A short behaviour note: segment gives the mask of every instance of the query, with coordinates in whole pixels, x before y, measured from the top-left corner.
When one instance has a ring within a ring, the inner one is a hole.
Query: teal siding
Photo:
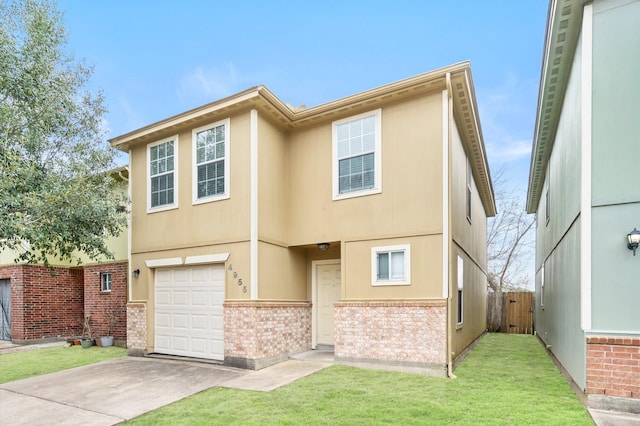
[[[592,199],[594,205],[598,205],[640,201],[640,178],[638,174],[638,162],[640,158],[640,109],[638,102],[640,95],[640,1],[608,1],[594,3],[593,30],[593,99],[592,130],[593,134]],[[639,217],[634,225],[640,228]]]
[[[586,388],[586,345],[581,323],[580,286],[580,242],[581,132],[582,99],[581,94],[582,77],[581,72],[582,53],[579,40],[575,54],[551,155],[548,162],[544,189],[537,209],[536,280],[536,295],[535,324],[538,335],[543,340],[581,388]],[[541,268],[544,263],[545,305],[541,307]],[[549,190],[549,211],[550,221],[546,221],[546,194]]]

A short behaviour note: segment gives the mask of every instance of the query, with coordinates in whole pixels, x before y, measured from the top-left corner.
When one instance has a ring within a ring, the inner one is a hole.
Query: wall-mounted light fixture
[[[317,246],[319,250],[325,251],[329,249],[330,245],[330,243],[326,242],[322,242],[324,243],[318,243]]]
[[[140,269],[136,269],[132,271],[132,274],[133,278],[138,278],[140,274]]]
[[[627,245],[628,249],[633,250],[633,255],[635,256],[636,255],[636,251],[640,244],[640,231],[638,230],[634,227],[634,229],[628,234],[627,235],[627,239],[628,243]]]

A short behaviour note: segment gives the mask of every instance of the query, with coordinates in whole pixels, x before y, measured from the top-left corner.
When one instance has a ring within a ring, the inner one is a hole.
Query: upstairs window
[[[333,200],[377,193],[381,193],[381,110],[377,110],[346,119],[333,122]]]
[[[375,247],[371,248],[372,279],[372,285],[376,286],[385,285],[406,285],[410,284],[410,245],[401,245],[397,246]]]
[[[193,199],[194,203],[206,202],[229,197],[228,161],[229,153],[229,120],[219,122],[193,130],[193,137],[194,165],[193,169],[194,189]]]
[[[112,278],[111,273],[101,273],[100,275],[101,287],[101,292],[111,292],[112,286]]]
[[[178,138],[176,136],[163,141],[148,145],[148,171],[149,181],[148,204],[149,210],[163,209],[177,207],[177,196],[176,192],[177,184],[176,174],[177,154],[176,146]]]

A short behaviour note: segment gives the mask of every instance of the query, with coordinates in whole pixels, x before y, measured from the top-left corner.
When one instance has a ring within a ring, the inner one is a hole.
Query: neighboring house
[[[0,340],[11,340],[19,343],[24,342],[73,337],[81,334],[83,330],[83,318],[89,315],[93,336],[101,336],[107,333],[105,313],[117,313],[118,319],[113,331],[114,338],[122,342],[126,341],[126,315],[128,263],[128,235],[126,229],[117,237],[112,237],[106,243],[116,259],[97,262],[81,254],[82,265],[78,266],[59,259],[49,259],[53,269],[38,264],[15,263],[16,253],[7,250],[0,252]],[[119,191],[126,195],[128,190],[128,168],[122,167],[110,172],[118,184]],[[24,249],[30,249],[26,243]]]
[[[640,179],[638,175],[640,99],[640,1],[619,0],[590,2],[559,0],[550,3],[526,210],[537,215],[536,284],[536,327],[538,335],[580,388],[586,392],[590,406],[640,412],[640,258],[627,248],[627,236],[634,228],[640,228]]]
[[[262,85],[111,139],[112,146],[130,154],[132,220],[130,302],[128,306],[128,347],[131,354],[160,353],[210,359],[256,370],[285,359],[292,353],[332,345],[337,361],[359,360],[437,368],[442,374],[486,328],[486,218],[496,213],[469,64],[464,62],[311,108],[287,106]]]

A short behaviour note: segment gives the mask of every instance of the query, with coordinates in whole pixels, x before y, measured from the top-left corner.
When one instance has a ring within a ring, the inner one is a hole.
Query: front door
[[[341,270],[339,261],[336,263],[324,263],[316,265],[316,303],[317,307],[316,312],[316,326],[317,334],[316,345],[334,345],[334,330],[335,326],[334,319],[334,305],[341,297]]]
[[[11,294],[10,279],[1,279],[0,282],[0,340],[5,340],[9,341],[12,339],[11,334]]]

